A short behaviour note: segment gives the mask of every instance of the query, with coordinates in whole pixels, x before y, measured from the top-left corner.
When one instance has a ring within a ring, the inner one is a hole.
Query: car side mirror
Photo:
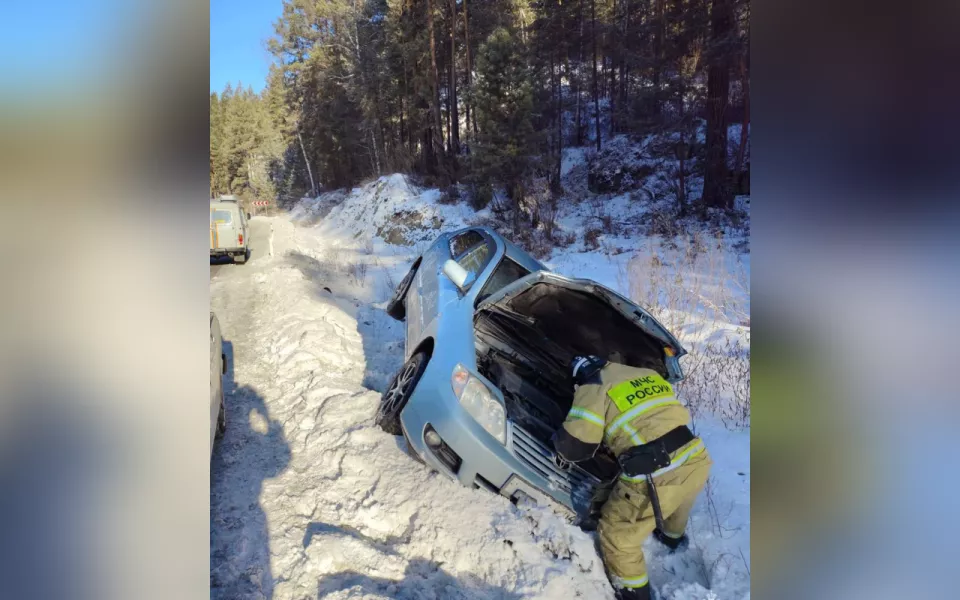
[[[448,259],[443,266],[443,272],[461,291],[465,291],[474,283],[475,275],[465,269],[454,260]]]

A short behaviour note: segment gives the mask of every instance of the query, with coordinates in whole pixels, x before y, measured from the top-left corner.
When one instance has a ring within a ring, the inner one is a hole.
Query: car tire
[[[241,255],[235,255],[234,258],[234,262],[238,264],[243,264],[246,262],[248,255],[248,251],[246,251]]]
[[[390,316],[396,320],[401,321],[405,320],[405,298],[410,287],[419,265],[414,265],[408,272],[398,285],[391,300],[387,303],[386,311]]]
[[[216,438],[222,438],[225,432],[226,427],[225,416],[225,405],[224,401],[222,388],[221,387],[220,401],[220,405],[218,413],[216,432]]]
[[[400,419],[401,413],[415,389],[427,366],[428,358],[425,352],[418,352],[409,359],[393,377],[382,395],[380,404],[375,419],[376,424],[385,432],[392,435],[403,435]]]

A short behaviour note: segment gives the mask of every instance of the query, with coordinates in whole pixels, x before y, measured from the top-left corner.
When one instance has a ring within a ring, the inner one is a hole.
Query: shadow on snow
[[[217,441],[211,463],[210,500],[210,539],[211,551],[210,578],[211,598],[231,599],[249,597],[272,598],[273,580],[270,564],[269,534],[265,512],[259,502],[263,482],[282,473],[290,461],[291,452],[279,422],[271,418],[263,397],[250,386],[237,386],[234,375],[233,344],[225,339],[222,349],[227,358],[227,373],[224,379],[224,394],[226,430],[222,438]],[[266,426],[254,426],[254,420]]]

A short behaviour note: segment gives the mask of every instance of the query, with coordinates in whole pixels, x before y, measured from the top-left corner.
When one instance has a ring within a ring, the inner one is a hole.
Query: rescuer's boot
[[[621,588],[616,590],[617,598],[619,600],[652,600],[650,585],[645,585],[639,588]]]

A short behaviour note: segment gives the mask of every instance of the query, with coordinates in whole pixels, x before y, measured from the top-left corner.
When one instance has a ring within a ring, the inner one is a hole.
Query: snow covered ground
[[[439,233],[485,217],[462,205],[440,205],[438,191],[415,189],[404,176],[392,175],[348,192],[338,192],[299,204],[287,217],[255,218],[252,226],[269,229],[268,248],[242,267],[222,271],[211,283],[211,303],[222,324],[229,365],[226,384],[227,432],[217,447],[211,466],[211,590],[214,598],[446,599],[613,598],[592,535],[581,531],[548,506],[516,506],[483,490],[469,490],[426,469],[403,452],[402,441],[379,430],[372,422],[380,391],[402,359],[403,327],[383,313],[385,302],[415,255]],[[651,580],[663,598],[676,600],[749,599],[749,429],[728,429],[717,419],[702,413],[696,423],[715,461],[708,493],[701,496],[690,521],[691,549],[677,556],[666,555],[652,539],[644,545],[651,567]],[[626,245],[635,251],[587,251],[581,240],[549,257],[547,263],[566,274],[588,276],[625,293],[630,293],[629,261],[641,244],[638,239],[611,239],[606,246]],[[563,227],[577,227],[576,211],[570,211]]]

